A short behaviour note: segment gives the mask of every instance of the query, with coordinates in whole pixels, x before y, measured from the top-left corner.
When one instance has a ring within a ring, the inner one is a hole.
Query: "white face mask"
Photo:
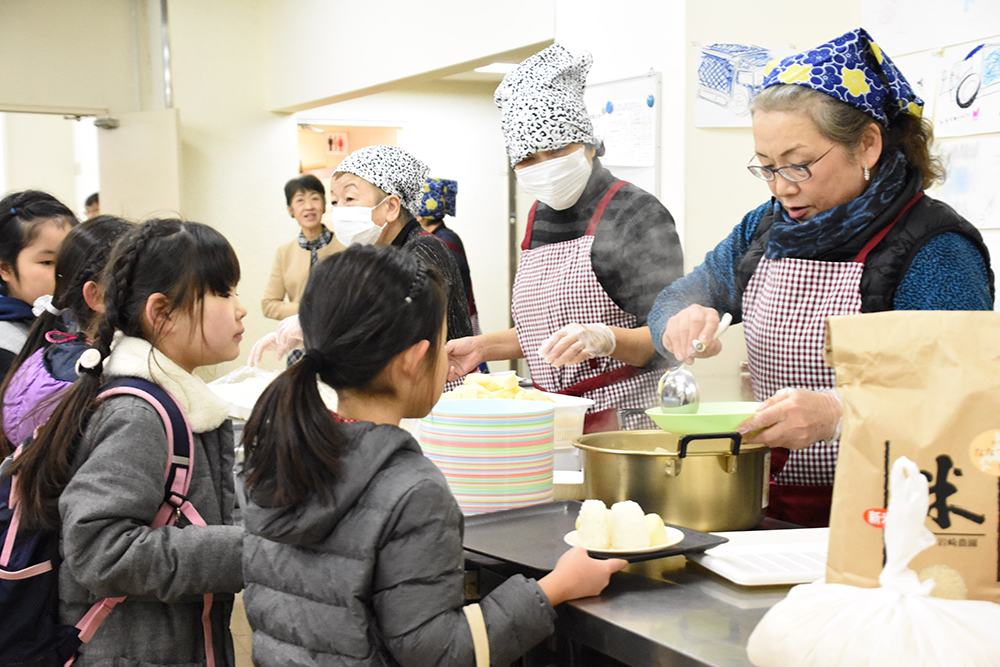
[[[369,245],[373,244],[378,240],[383,228],[372,221],[372,211],[386,201],[389,197],[387,196],[373,207],[349,206],[334,206],[331,210],[331,218],[334,234],[339,242],[346,246],[354,244]]]
[[[555,210],[564,210],[574,205],[583,193],[593,168],[586,158],[585,151],[583,147],[569,155],[552,159],[514,171],[519,184],[527,193]]]

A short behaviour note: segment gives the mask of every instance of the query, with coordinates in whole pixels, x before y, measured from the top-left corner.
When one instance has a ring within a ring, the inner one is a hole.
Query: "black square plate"
[[[570,548],[563,537],[574,529],[582,502],[569,500],[465,517],[464,548],[473,552],[539,570],[551,571],[562,554]],[[698,553],[727,542],[725,538],[677,526],[671,526],[685,534],[682,541],[658,551],[622,556],[626,561],[637,562],[691,553]],[[607,558],[613,556],[591,553],[596,558]]]

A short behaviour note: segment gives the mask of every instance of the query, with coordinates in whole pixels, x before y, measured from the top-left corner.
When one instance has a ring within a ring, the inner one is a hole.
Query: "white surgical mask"
[[[563,210],[571,207],[578,201],[584,190],[593,169],[586,157],[584,147],[569,155],[544,161],[515,171],[516,180],[527,193],[555,210]]]
[[[373,207],[349,206],[334,206],[331,210],[331,218],[334,234],[339,242],[345,246],[349,246],[353,244],[370,245],[375,243],[381,234],[383,228],[372,221],[372,211],[386,201],[389,197],[387,196]]]

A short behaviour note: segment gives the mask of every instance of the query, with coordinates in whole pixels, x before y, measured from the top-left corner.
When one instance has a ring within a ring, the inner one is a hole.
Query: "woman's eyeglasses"
[[[837,145],[835,144],[822,155],[808,163],[796,165],[790,165],[778,168],[769,167],[757,165],[748,165],[747,168],[753,175],[762,180],[769,182],[773,182],[777,175],[781,175],[785,180],[792,182],[802,182],[808,180],[812,175],[809,167],[815,164],[829,153]]]

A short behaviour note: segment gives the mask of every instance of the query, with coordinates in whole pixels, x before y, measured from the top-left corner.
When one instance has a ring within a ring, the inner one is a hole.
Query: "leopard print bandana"
[[[593,60],[589,53],[574,55],[558,44],[554,44],[520,63],[516,69],[506,75],[494,94],[494,100],[501,111],[503,132],[512,168],[528,156],[539,151],[555,150],[572,143],[597,144],[592,124],[584,102],[584,91],[587,75]]]
[[[396,146],[376,145],[362,148],[353,152],[344,159],[333,173],[350,173],[362,178],[390,195],[394,194],[400,198],[403,207],[415,217],[419,212],[422,200],[426,174],[429,169],[427,165],[406,151]]]

